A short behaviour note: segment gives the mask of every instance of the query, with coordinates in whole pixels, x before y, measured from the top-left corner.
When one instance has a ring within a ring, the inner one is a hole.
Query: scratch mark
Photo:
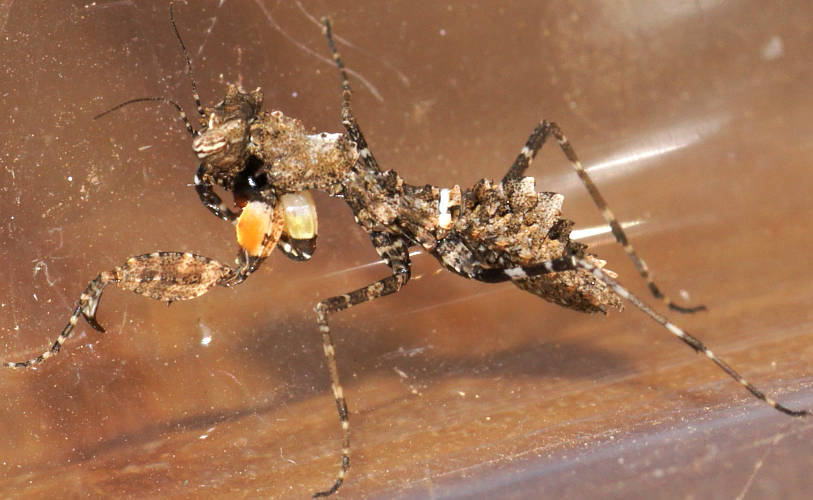
[[[10,10],[15,0],[0,0],[0,34],[4,33],[5,29],[8,19]]]
[[[288,40],[297,47],[309,55],[331,66],[335,65],[334,61],[330,58],[323,56],[309,48],[295,39],[285,31],[282,28],[273,18],[268,10],[261,0],[254,0],[265,16],[269,24],[274,28]],[[347,68],[347,72],[357,78],[371,93],[378,101],[383,102],[383,97],[375,86],[363,76],[354,70]]]
[[[754,479],[764,463],[764,461],[768,454],[772,451],[771,447],[767,447],[755,464],[753,469],[740,493],[736,498],[736,500],[743,500],[753,483]],[[774,446],[780,442],[786,436],[783,434],[779,434],[773,438],[770,446]]]
[[[389,61],[375,56],[368,51],[356,45],[344,38],[334,34],[334,39],[338,42],[348,47],[352,48],[369,57],[373,57],[384,66],[393,71],[404,86],[409,86],[410,82],[406,75],[401,71],[393,66]],[[296,4],[299,9],[312,23],[321,28],[322,24],[320,21],[306,10],[299,0],[296,0]]]

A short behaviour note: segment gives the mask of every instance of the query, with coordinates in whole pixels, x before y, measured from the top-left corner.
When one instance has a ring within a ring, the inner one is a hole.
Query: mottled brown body
[[[563,196],[555,193],[536,193],[534,178],[522,177],[517,182],[499,183],[484,179],[462,194],[458,185],[450,190],[449,219],[445,225],[439,224],[441,188],[427,185],[420,187],[408,184],[393,170],[382,172],[356,161],[360,158],[354,143],[346,134],[307,134],[299,121],[285,116],[281,111],[261,112],[248,120],[243,116],[231,118],[250,122],[250,137],[246,142],[246,150],[263,165],[261,172],[273,193],[268,202],[285,193],[316,189],[346,200],[360,226],[369,232],[382,232],[404,238],[409,244],[421,246],[436,257],[444,267],[468,278],[479,279],[485,271],[519,267],[530,267],[570,254],[584,257],[585,247],[568,239],[572,222],[560,218]],[[605,312],[609,308],[621,309],[620,297],[586,270],[578,269],[512,280],[519,287],[562,306],[585,312]],[[232,164],[223,169],[216,162],[206,177],[229,189],[233,178]],[[231,88],[220,108],[234,109],[252,97]],[[225,116],[214,121],[223,124],[229,123]],[[602,261],[588,257],[597,266]]]
[[[534,178],[524,177],[508,186],[483,179],[466,193],[463,214],[455,221],[454,230],[462,235],[465,246],[473,251],[475,261],[496,269],[529,268],[569,255],[583,257],[601,269],[605,263],[584,252],[587,246],[569,239],[573,223],[560,217],[564,195],[548,192],[536,192]],[[584,312],[606,312],[608,308],[621,309],[621,299],[613,290],[583,268],[511,280],[516,286],[561,306]]]
[[[359,155],[354,143],[344,134],[308,134],[299,120],[286,116],[280,111],[258,113],[250,128],[250,140],[246,146],[246,152],[262,161],[267,183],[280,193],[313,190],[321,190],[335,195],[341,184],[347,177],[349,166],[354,165]]]

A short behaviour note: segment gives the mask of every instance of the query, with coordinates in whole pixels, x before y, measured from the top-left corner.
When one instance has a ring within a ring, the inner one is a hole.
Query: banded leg
[[[594,278],[613,290],[616,294],[629,302],[697,352],[702,353],[727,374],[743,386],[754,396],[780,412],[793,416],[805,416],[811,413],[806,410],[794,410],[786,407],[771,398],[740,375],[737,371],[711,351],[703,342],[671,322],[664,316],[658,313],[640,299],[618,283],[599,267],[584,258],[571,255],[562,257],[527,268],[521,267],[504,270],[505,274],[514,279],[536,275],[581,269],[592,274]]]
[[[206,293],[216,285],[227,285],[240,270],[231,268],[207,257],[182,252],[158,252],[132,257],[123,265],[101,273],[90,283],[80,297],[79,302],[62,331],[49,349],[36,357],[23,362],[4,362],[3,365],[10,368],[25,368],[37,365],[57,354],[72,332],[81,316],[95,329],[104,333],[104,328],[96,321],[96,313],[104,288],[109,284],[113,283],[126,290],[154,299],[170,303],[176,301],[193,299]]]
[[[553,122],[543,121],[532,132],[525,145],[503,178],[502,183],[508,185],[521,179],[529,166],[549,135],[553,135],[556,140],[605,220],[610,227],[616,240],[624,249],[629,258],[633,263],[654,297],[663,301],[670,309],[683,313],[692,313],[707,309],[704,305],[685,307],[674,304],[671,299],[660,290],[653,280],[647,264],[636,252],[623,229],[595,184],[587,173],[569,142],[557,124]]]
[[[342,81],[342,105],[341,110],[342,122],[350,137],[356,144],[362,163],[369,169],[375,171],[381,170],[368,146],[366,141],[353,114],[351,104],[351,89],[348,76],[343,62],[334,42],[332,35],[330,20],[326,18],[322,18],[322,22],[325,28],[325,35],[334,60],[339,70]]]
[[[349,448],[350,442],[348,409],[339,377],[335,354],[335,350],[328,322],[329,315],[372,300],[397,292],[410,279],[410,264],[408,246],[405,240],[382,233],[372,233],[371,238],[375,248],[391,269],[393,275],[346,294],[332,297],[322,301],[316,307],[317,321],[322,338],[323,347],[343,435],[342,446],[342,464],[334,484],[327,490],[315,493],[314,497],[328,496],[336,492],[343,484],[350,466]]]

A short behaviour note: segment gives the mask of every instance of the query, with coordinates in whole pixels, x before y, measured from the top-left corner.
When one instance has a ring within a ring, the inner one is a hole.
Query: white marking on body
[[[528,277],[527,273],[520,267],[504,269],[504,272],[510,279],[514,280],[519,279],[523,279]],[[546,268],[550,269],[547,264],[546,262]]]
[[[341,133],[318,133],[320,134],[306,135],[309,140],[315,142],[319,143],[323,143],[323,145],[327,145],[334,146],[339,140],[342,135]]]
[[[438,212],[439,210],[438,225],[443,229],[449,229],[451,225],[451,215],[448,210],[449,206],[450,193],[450,189],[446,188],[441,188],[439,195]]]

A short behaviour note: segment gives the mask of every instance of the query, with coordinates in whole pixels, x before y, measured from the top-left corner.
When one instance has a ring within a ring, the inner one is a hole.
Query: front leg
[[[267,186],[263,175],[255,176],[258,166],[250,163],[237,179],[233,188],[237,207],[244,207],[255,198],[265,205],[270,206],[282,205],[285,220],[283,233],[279,237],[279,250],[290,259],[298,261],[308,261],[315,250],[317,234],[317,219],[315,206],[311,195],[307,192],[286,194],[278,199],[272,194],[265,190]],[[207,180],[205,164],[201,164],[198,169],[194,178],[194,186],[203,205],[219,218],[236,224],[242,213],[242,209],[237,212],[231,210],[214,190],[214,185]]]
[[[335,350],[328,322],[329,315],[362,303],[397,292],[410,279],[410,262],[407,241],[400,237],[394,237],[386,233],[374,232],[371,236],[373,244],[378,252],[392,270],[393,275],[346,294],[335,296],[322,301],[316,307],[317,321],[322,337],[323,347],[330,376],[333,393],[343,434],[341,468],[333,485],[328,490],[315,493],[314,497],[328,496],[336,492],[343,483],[350,467],[349,448],[349,422],[347,406],[340,381],[335,356]]]
[[[236,267],[231,267],[207,257],[184,252],[158,252],[131,257],[123,265],[101,273],[90,283],[82,294],[67,324],[49,349],[36,357],[23,362],[4,362],[3,365],[12,368],[23,368],[37,365],[58,353],[62,346],[71,334],[81,316],[96,330],[105,332],[95,317],[103,289],[110,283],[143,296],[169,303],[177,301],[194,299],[206,293],[216,285],[231,287],[238,285],[257,269],[275,247],[282,232],[283,222],[281,206],[273,207],[261,201],[248,203],[237,222],[237,239],[240,246]]]
[[[194,177],[194,183],[195,189],[200,199],[204,206],[220,219],[231,222],[236,220],[239,214],[231,210],[214,191],[214,187],[205,177],[206,169],[205,164],[202,163],[198,168]]]
[[[217,284],[226,285],[241,271],[204,256],[179,252],[158,252],[129,258],[123,265],[101,273],[91,281],[83,293],[67,324],[49,349],[36,357],[23,362],[3,362],[4,366],[12,368],[23,368],[37,365],[57,354],[72,332],[81,316],[96,330],[104,333],[104,328],[96,321],[96,313],[103,290],[109,284],[114,283],[120,288],[154,299],[170,303],[176,301],[193,299],[206,293]]]

